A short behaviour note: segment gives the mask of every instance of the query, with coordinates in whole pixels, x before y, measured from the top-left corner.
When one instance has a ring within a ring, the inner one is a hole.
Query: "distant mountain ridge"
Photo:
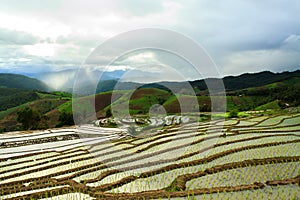
[[[288,72],[274,73],[269,71],[265,71],[257,73],[245,73],[241,75],[237,76],[228,76],[223,78],[224,84],[227,90],[235,90],[247,88],[252,87],[256,87],[265,85],[277,82],[286,80],[293,77],[300,77],[300,70],[297,70],[292,72]]]
[[[300,77],[300,70],[297,70],[292,72],[288,72],[274,73],[269,71],[265,71],[256,73],[246,73],[236,76],[227,76],[223,78],[222,78],[226,91],[231,91],[244,89],[253,87],[257,87],[285,80],[294,77]],[[206,90],[207,88],[205,82],[206,81],[214,79],[215,78],[207,78],[209,79],[202,80],[190,81],[190,83],[193,87],[198,89],[199,90]]]
[[[214,78],[210,78],[192,81],[187,81],[196,92],[207,90],[206,81],[222,80],[224,84],[226,91],[232,91],[250,88],[253,87],[257,87],[277,82],[283,81],[289,79],[293,77],[300,77],[300,69],[292,72],[288,72],[274,73],[269,71],[265,71],[257,73],[246,73],[236,76],[227,76],[221,79]],[[168,90],[169,87],[176,91],[180,91],[182,89],[186,86],[186,82],[167,82],[158,82],[145,84],[130,82],[122,82],[122,84],[118,84],[118,90],[126,90],[129,88],[155,88],[159,89]],[[104,92],[113,90],[117,84],[118,80],[110,80],[98,83],[97,92]]]
[[[0,87],[13,88],[31,90],[50,91],[51,89],[72,92],[73,83],[76,76],[76,70],[63,70],[63,71],[37,75],[36,78],[30,78],[23,75],[4,73],[0,74]],[[293,77],[300,77],[300,69],[292,72],[285,72],[275,73],[268,71],[264,71],[256,73],[246,73],[235,76],[226,76],[222,78],[226,91],[231,91],[240,90],[253,87],[257,87],[269,84],[286,80]],[[96,91],[97,93],[109,91],[113,90],[116,85],[118,85],[118,90],[126,90],[140,87],[141,88],[154,88],[168,90],[167,88],[171,88],[178,91],[186,86],[186,82],[165,82],[167,81],[143,84],[134,82],[122,82],[122,84],[117,84],[120,82],[119,78],[126,72],[118,70],[113,72],[105,72],[102,76],[101,82],[98,83]],[[195,90],[197,92],[207,90],[206,82],[208,81],[221,80],[214,78],[207,78],[188,82]],[[87,78],[82,89],[82,94],[87,91],[91,84]],[[101,71],[96,71],[93,75],[94,78],[98,76]],[[62,79],[64,83],[59,87],[52,87],[59,84]],[[47,83],[51,83],[52,88],[45,84]]]
[[[34,90],[45,91],[49,91],[52,89],[46,85],[46,84],[39,80],[22,75],[16,74],[4,73],[0,73],[0,87],[5,88],[11,88],[25,90]]]

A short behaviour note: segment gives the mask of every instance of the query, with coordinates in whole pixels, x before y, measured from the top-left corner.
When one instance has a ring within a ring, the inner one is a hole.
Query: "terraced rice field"
[[[240,120],[234,119],[226,121],[224,127],[220,121],[214,122],[211,128],[208,123],[192,123],[181,126],[168,127],[147,138],[137,138],[127,137],[123,134],[124,130],[99,128],[87,125],[76,129],[68,129],[50,130],[27,134],[4,134],[0,136],[0,199],[129,199],[300,199],[300,115],[295,115],[252,117]]]

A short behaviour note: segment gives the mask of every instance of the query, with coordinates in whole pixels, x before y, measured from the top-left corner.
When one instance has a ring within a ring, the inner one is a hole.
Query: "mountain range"
[[[17,117],[18,111],[26,107],[29,107],[37,111],[48,120],[41,121],[40,128],[53,127],[60,123],[61,113],[72,113],[72,94],[64,92],[59,92],[48,86],[43,82],[37,79],[15,74],[0,74],[0,131],[18,130],[21,126],[17,121]],[[248,73],[237,76],[227,76],[222,79],[226,90],[227,110],[231,110],[236,109],[241,111],[250,110],[254,110],[277,109],[296,106],[300,106],[300,69],[293,72],[274,73],[267,71],[256,73]],[[119,71],[117,76],[113,73],[107,74],[106,79],[102,81],[98,84],[96,96],[89,96],[81,98],[96,98],[96,111],[99,118],[106,117],[113,104],[124,101],[124,94],[129,90],[134,91],[128,102],[131,114],[147,114],[151,106],[158,104],[164,106],[166,112],[171,114],[181,112],[178,102],[181,97],[184,103],[189,104],[192,95],[184,93],[185,87],[187,83],[181,82],[161,82],[145,84],[130,82],[122,82],[120,85],[117,77],[124,73]],[[197,97],[199,104],[200,111],[210,111],[210,99],[206,84],[207,81],[222,81],[219,79],[211,79],[192,81],[188,82],[193,89]],[[117,84],[118,90],[114,91],[115,98],[112,102],[112,91]],[[177,93],[182,94],[178,98]],[[88,80],[85,87],[88,87]],[[70,83],[74,80],[70,79]]]
[[[4,87],[22,89],[29,89],[45,91],[59,91],[72,92],[74,83],[76,79],[77,70],[73,69],[62,70],[62,71],[31,74],[27,76],[15,74],[0,73],[0,87]],[[300,77],[300,69],[292,72],[287,72],[275,73],[268,71],[264,71],[257,73],[246,73],[236,76],[225,76],[222,80],[227,91],[231,91],[254,87],[262,86],[294,77]],[[82,84],[82,93],[94,83],[90,80],[98,80],[98,78],[101,74],[101,79],[97,85],[96,93],[114,90],[112,89],[120,82],[120,78],[127,72],[122,70],[117,70],[109,72],[105,72],[97,70],[91,72],[83,71],[79,72]],[[139,87],[146,88],[151,88],[166,89],[166,87],[178,89],[183,88],[186,82],[158,82],[143,84],[145,83],[127,82],[122,82],[122,84],[118,84],[118,89],[123,90],[131,89]],[[188,82],[197,92],[202,91],[207,89],[206,82],[218,80],[214,78],[208,78],[199,80],[189,81]]]

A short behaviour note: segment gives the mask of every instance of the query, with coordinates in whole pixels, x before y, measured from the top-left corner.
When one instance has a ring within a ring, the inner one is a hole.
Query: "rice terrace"
[[[296,109],[293,113],[277,114],[265,114],[255,113],[244,118],[234,118],[226,120],[222,130],[218,129],[218,119],[214,123],[214,128],[207,132],[209,122],[203,122],[198,125],[196,133],[190,131],[195,123],[185,123],[179,130],[178,125],[167,126],[162,130],[148,138],[138,138],[122,133],[122,130],[111,128],[106,131],[102,128],[91,125],[82,126],[80,131],[85,131],[92,135],[95,131],[98,136],[96,140],[91,137],[85,139],[85,146],[82,146],[77,130],[72,128],[53,129],[29,133],[21,132],[1,135],[1,152],[0,185],[1,199],[171,199],[277,199],[299,199],[300,195],[299,185],[300,179],[300,150],[300,115]],[[95,145],[102,147],[95,150],[100,160],[95,159],[89,150]],[[183,154],[167,154],[175,150],[183,151]],[[208,141],[218,139],[213,145]]]

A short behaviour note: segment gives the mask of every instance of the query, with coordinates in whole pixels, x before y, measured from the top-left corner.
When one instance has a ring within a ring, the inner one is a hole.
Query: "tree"
[[[74,125],[73,113],[72,115],[72,113],[68,113],[64,111],[60,114],[59,118],[59,122],[60,121],[58,125],[57,123],[57,127],[60,127],[66,125]]]
[[[44,114],[41,118],[38,128],[41,129],[43,129],[44,130],[49,128],[48,122],[50,118],[49,116],[45,115]]]
[[[32,109],[28,107],[25,107],[25,108],[18,111],[17,116],[17,121],[21,123],[22,123],[22,128],[26,130],[31,129],[35,129],[37,128],[39,123],[41,119],[41,117],[38,111]]]
[[[107,118],[112,116],[112,113],[111,108],[110,108],[106,110],[105,117]]]
[[[238,117],[238,110],[236,109],[232,109],[234,110],[231,110],[229,114],[229,118],[233,118]]]

